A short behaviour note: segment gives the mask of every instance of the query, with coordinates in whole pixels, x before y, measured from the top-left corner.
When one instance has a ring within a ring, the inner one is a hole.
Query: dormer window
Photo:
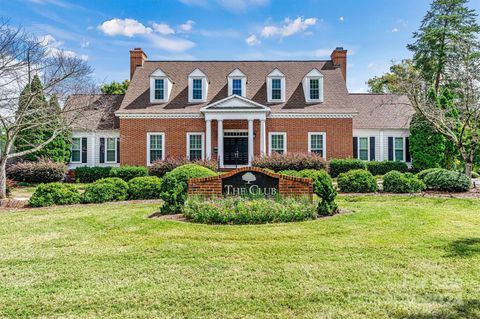
[[[233,70],[228,76],[228,92],[229,96],[232,95],[236,95],[245,97],[246,95],[246,76],[238,69]]]
[[[303,84],[305,98],[307,103],[316,103],[323,102],[323,75],[317,69],[313,69],[304,77]]]
[[[274,102],[285,102],[285,76],[277,69],[273,70],[267,77],[267,101],[271,103]]]
[[[164,102],[168,102],[170,94],[172,87],[172,82],[166,75],[162,70],[158,69],[150,75],[150,102],[153,103]]]
[[[206,100],[208,89],[208,81],[206,76],[203,72],[196,68],[189,76],[189,95],[188,99],[190,103],[205,102]]]

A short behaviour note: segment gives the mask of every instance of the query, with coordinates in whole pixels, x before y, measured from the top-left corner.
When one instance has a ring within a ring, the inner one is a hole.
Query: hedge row
[[[148,171],[146,167],[140,166],[132,166],[124,165],[126,166],[114,167],[89,167],[85,166],[83,167],[79,167],[75,169],[75,176],[77,180],[83,183],[91,183],[101,179],[104,179],[110,177],[117,177],[127,182],[132,179],[136,177],[142,177],[148,175]]]
[[[7,176],[11,179],[18,182],[37,183],[47,183],[58,182],[63,180],[65,176],[67,171],[67,167],[64,163],[54,162],[50,160],[46,159],[41,159],[35,162],[20,162],[12,165],[8,167],[7,172]]]
[[[459,172],[442,169],[428,169],[418,173],[417,175],[420,179],[424,181],[427,189],[432,190],[438,191],[457,192],[465,192],[469,190],[471,186],[471,180],[468,176],[464,174]]]
[[[259,157],[255,158],[252,162],[252,166],[266,169],[270,169],[276,172],[280,171],[291,170],[300,171],[306,169],[313,169],[315,170],[326,169],[327,165],[325,160],[320,156],[316,154],[294,153],[280,154],[276,153],[269,156]]]

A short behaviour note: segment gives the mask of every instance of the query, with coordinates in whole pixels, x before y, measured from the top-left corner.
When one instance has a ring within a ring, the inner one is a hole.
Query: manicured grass
[[[355,212],[321,220],[298,223],[250,226],[214,226],[148,219],[144,218],[158,208],[153,204],[110,204],[28,210],[0,214],[0,317],[75,318],[79,317],[210,318],[480,318],[480,201],[476,200],[373,196],[340,198],[340,206]]]

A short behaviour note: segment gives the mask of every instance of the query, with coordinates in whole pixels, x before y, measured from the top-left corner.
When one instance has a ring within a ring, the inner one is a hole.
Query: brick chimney
[[[130,81],[132,78],[134,73],[137,66],[143,66],[144,62],[147,58],[147,56],[141,48],[134,48],[134,50],[130,50]]]
[[[338,47],[332,52],[331,57],[332,60],[334,65],[339,66],[342,72],[343,77],[346,83],[347,69],[347,50],[346,50],[342,47]]]

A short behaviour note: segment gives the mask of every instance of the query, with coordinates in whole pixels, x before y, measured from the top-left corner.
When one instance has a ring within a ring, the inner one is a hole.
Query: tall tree
[[[105,94],[125,94],[128,88],[129,84],[129,80],[125,80],[121,83],[117,83],[116,81],[112,81],[111,83],[101,85],[101,92]]]
[[[371,93],[385,93],[402,94],[399,82],[404,78],[410,73],[413,72],[413,65],[411,60],[406,59],[397,64],[393,64],[390,68],[390,71],[380,76],[376,76],[368,80],[367,84]]]

